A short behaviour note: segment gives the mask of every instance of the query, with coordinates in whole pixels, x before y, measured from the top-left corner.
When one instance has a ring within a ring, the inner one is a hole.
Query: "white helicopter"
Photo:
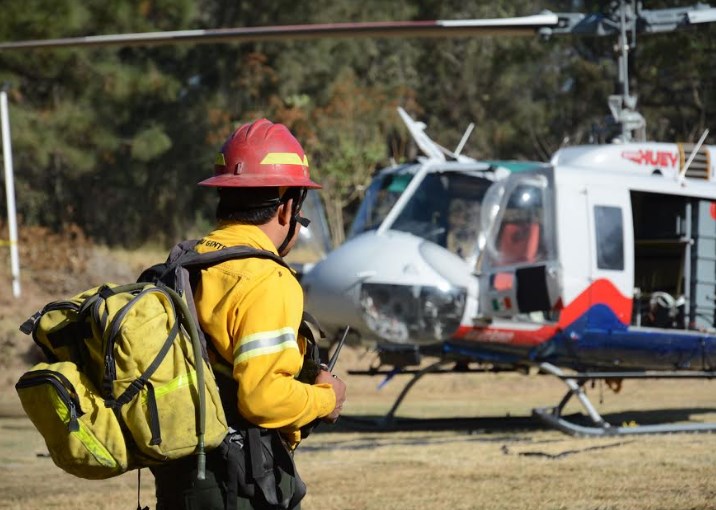
[[[460,154],[474,126],[469,126],[455,151],[449,151],[432,140],[425,132],[425,124],[414,121],[401,107],[398,112],[423,155],[414,162],[384,168],[373,177],[355,217],[346,242],[306,271],[302,278],[307,308],[319,317],[330,337],[335,337],[347,324],[351,329],[350,341],[381,345],[380,355],[394,356],[403,353],[413,356],[417,345],[432,345],[443,340],[460,325],[465,307],[475,309],[477,302],[477,282],[471,273],[477,260],[481,224],[480,217],[482,200],[490,186],[516,169],[520,170],[542,166],[538,163],[510,161],[494,162],[479,161]]]
[[[307,306],[334,337],[350,325],[354,341],[378,347],[383,364],[399,369],[419,364],[422,355],[435,356],[436,362],[417,371],[388,414],[389,419],[410,387],[423,375],[451,363],[482,363],[493,369],[519,369],[531,364],[560,378],[568,387],[567,394],[555,408],[537,410],[538,417],[568,433],[605,434],[714,429],[713,425],[614,428],[601,417],[582,390],[588,380],[654,377],[716,377],[716,209],[716,148],[703,145],[707,133],[695,144],[645,142],[645,123],[629,90],[627,54],[637,32],[660,33],[716,21],[716,10],[708,5],[650,10],[635,1],[620,0],[602,14],[550,13],[506,19],[353,23],[163,32],[0,43],[0,51],[75,46],[228,42],[331,37],[433,37],[453,35],[617,35],[621,94],[609,97],[610,110],[622,133],[611,144],[564,148],[545,163],[479,162],[461,155],[466,136],[455,151],[447,151],[425,136],[423,125],[402,117],[425,156],[416,162],[383,170],[371,183],[347,242],[313,266],[303,266]],[[592,422],[587,428],[566,421],[560,413],[572,395],[580,400]]]
[[[582,389],[587,381],[597,379],[716,377],[716,147],[703,145],[708,130],[696,144],[646,142],[644,118],[635,110],[636,98],[628,92],[627,53],[638,22],[652,31],[673,30],[682,23],[716,22],[716,10],[707,6],[647,12],[621,1],[614,26],[584,19],[575,25],[582,31],[617,31],[621,94],[609,97],[609,108],[621,132],[611,144],[570,147],[557,151],[548,163],[494,164],[445,159],[446,151],[425,141],[420,146],[428,157],[415,164],[385,169],[374,178],[346,242],[303,277],[308,306],[335,336],[346,323],[362,343],[376,345],[381,365],[365,374],[388,373],[418,365],[424,353],[438,360],[415,374],[386,417],[390,421],[408,390],[422,376],[456,361],[462,371],[472,361],[498,369],[518,369],[532,365],[563,380],[568,388],[564,399],[554,408],[534,410],[537,417],[570,434],[628,434],[715,429],[714,424],[613,427],[601,417]],[[591,421],[585,426],[563,419],[562,409],[576,395]],[[416,125],[406,122],[417,142]]]

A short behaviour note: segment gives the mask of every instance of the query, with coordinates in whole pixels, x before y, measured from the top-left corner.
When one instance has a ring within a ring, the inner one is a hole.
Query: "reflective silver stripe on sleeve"
[[[294,331],[291,327],[287,327],[278,330],[256,333],[242,338],[234,350],[234,364],[239,363],[254,357],[262,355],[276,353],[288,349],[294,349],[299,350]]]

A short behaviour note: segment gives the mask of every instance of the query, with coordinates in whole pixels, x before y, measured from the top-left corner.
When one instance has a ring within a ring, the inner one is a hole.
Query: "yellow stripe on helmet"
[[[303,161],[298,153],[268,153],[261,162],[261,164],[276,164],[299,165],[308,167],[308,162],[306,154],[303,157]]]
[[[223,153],[219,152],[221,153],[218,153],[215,159],[215,165],[222,166],[226,166],[225,158]]]

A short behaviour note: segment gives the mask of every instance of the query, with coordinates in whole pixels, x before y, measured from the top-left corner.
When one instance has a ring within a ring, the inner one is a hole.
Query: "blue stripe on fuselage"
[[[482,361],[513,363],[520,361],[548,361],[558,365],[584,370],[593,369],[650,370],[713,370],[716,366],[716,335],[694,331],[638,327],[625,325],[607,305],[598,304],[591,307],[582,315],[550,339],[535,347],[527,347],[508,343],[472,342],[446,342],[447,348]]]

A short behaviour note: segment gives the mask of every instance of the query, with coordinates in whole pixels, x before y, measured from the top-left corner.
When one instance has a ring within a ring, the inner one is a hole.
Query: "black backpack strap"
[[[226,503],[225,501],[226,510],[237,510],[237,501],[239,494],[239,484],[243,484],[243,488],[242,495],[246,497],[254,497],[254,492],[248,490],[246,473],[247,469],[245,452],[243,451],[244,445],[244,441],[241,435],[237,432],[232,433],[230,432],[219,447],[223,450],[222,455],[226,458],[227,472]],[[240,445],[233,442],[236,437],[240,438]]]
[[[292,455],[276,430],[263,429],[255,426],[249,427],[246,433],[246,442],[245,446],[249,455],[250,477],[254,481],[256,489],[260,491],[265,501],[273,508],[289,509],[294,507],[302,500],[306,493],[306,488],[305,484],[298,475]],[[292,494],[283,494],[277,475],[278,466],[295,481]]]
[[[208,252],[200,253],[192,249],[184,251],[174,261],[169,263],[167,269],[168,272],[174,270],[178,267],[183,267],[189,269],[201,268],[206,268],[229,260],[247,258],[260,258],[269,259],[290,270],[290,266],[279,256],[270,251],[255,248],[245,245],[238,245]]]
[[[250,463],[250,475],[266,501],[269,505],[274,506],[278,505],[277,483],[272,462],[267,462],[262,443],[261,436],[261,430],[257,427],[251,426],[246,432],[246,445]]]
[[[313,343],[316,344],[322,339],[327,336],[316,319],[312,315],[305,311],[304,310],[299,328],[299,333]]]

